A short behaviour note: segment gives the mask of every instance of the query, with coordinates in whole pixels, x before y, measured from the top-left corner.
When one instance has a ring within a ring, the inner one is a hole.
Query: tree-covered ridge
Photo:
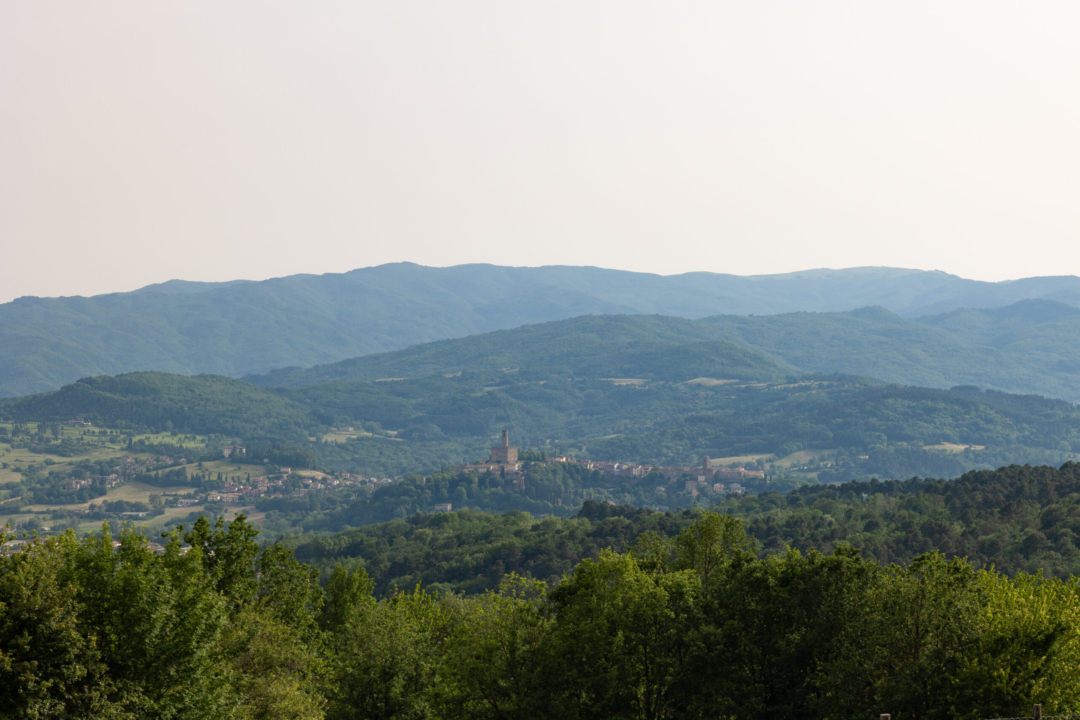
[[[259,550],[254,531],[242,517],[229,525],[201,520],[188,531],[175,531],[159,549],[129,530],[113,543],[109,530],[80,542],[71,534],[27,544],[22,553],[0,557],[0,713],[5,717],[135,718],[476,719],[567,719],[760,717],[829,718],[867,717],[884,710],[904,719],[1016,717],[1038,702],[1048,715],[1068,713],[1080,704],[1080,588],[1075,582],[1023,574],[1011,577],[927,552],[905,566],[883,566],[845,547],[830,553],[787,551],[760,558],[737,517],[705,511],[674,527],[653,521],[625,552],[605,549],[567,569],[553,586],[506,573],[496,590],[470,596],[414,590],[379,597],[364,571],[335,567],[321,588],[314,573],[281,544]],[[446,541],[456,523],[449,515],[411,540]],[[614,516],[597,520],[618,535],[618,524],[638,521]]]
[[[365,569],[378,588],[387,591],[421,586],[468,593],[494,589],[508,572],[553,583],[570,567],[608,547],[624,552],[648,531],[672,538],[696,518],[702,506],[740,518],[762,557],[784,552],[786,547],[828,553],[845,544],[883,564],[912,562],[918,555],[935,549],[950,558],[966,558],[977,568],[994,568],[1005,573],[1029,572],[1064,578],[1080,573],[1080,463],[1067,463],[1060,468],[1020,466],[968,473],[955,480],[874,481],[800,487],[785,495],[769,491],[758,495],[698,498],[701,504],[678,511],[661,512],[586,500],[577,516],[539,519],[516,510],[499,515],[468,511],[444,515],[418,514],[323,537],[292,540],[300,557],[326,569],[338,563]]]
[[[311,417],[310,408],[282,397],[278,394],[235,379],[212,375],[186,376],[155,372],[141,372],[112,377],[104,376],[85,378],[54,392],[20,398],[0,400],[0,416],[23,421],[62,422],[73,419],[84,420],[99,426],[189,432],[251,438],[266,437],[285,439],[305,438],[321,426]]]
[[[830,466],[819,471],[819,480],[834,481],[878,475],[893,478],[915,475],[953,477],[976,466],[987,468],[1015,462],[1061,462],[1080,450],[1080,411],[1070,403],[1033,396],[1019,396],[962,387],[948,391],[914,387],[880,386],[828,381],[745,395],[716,390],[726,411],[689,413],[683,419],[647,433],[600,439],[591,443],[592,456],[605,459],[635,456],[654,459],[655,463],[704,455],[720,457],[755,453],[772,453],[782,456],[801,449],[839,448]],[[946,442],[970,447],[963,452],[928,451],[924,448]],[[1020,458],[1029,453],[1030,461]]]
[[[287,368],[247,379],[264,386],[303,386],[344,379],[365,380],[392,377],[419,377],[457,372],[516,368],[592,377],[620,372],[641,374],[624,376],[661,380],[690,379],[689,351],[673,355],[686,367],[667,367],[648,358],[672,348],[697,344],[702,358],[730,353],[731,344],[755,356],[761,368],[790,374],[841,373],[874,377],[887,382],[940,388],[968,384],[1015,393],[1032,393],[1071,400],[1080,399],[1080,351],[1075,339],[1080,335],[1080,309],[1059,303],[1037,300],[989,310],[961,310],[938,316],[903,318],[879,307],[832,313],[805,312],[763,316],[720,315],[696,320],[656,316],[590,316],[558,321],[435,343],[308,368]],[[717,375],[710,371],[698,374],[713,377],[750,377],[744,374]],[[732,373],[742,372],[739,362],[729,363]]]
[[[725,341],[701,323],[674,317],[610,315],[590,315],[576,318],[420,345],[389,353],[360,357],[310,369],[288,368],[245,379],[267,387],[298,387],[338,380],[374,380],[384,378],[418,378],[465,371],[486,372],[514,369],[527,378],[547,376],[641,378],[656,380],[681,381],[703,376],[750,380],[775,380],[798,370],[749,349]]]

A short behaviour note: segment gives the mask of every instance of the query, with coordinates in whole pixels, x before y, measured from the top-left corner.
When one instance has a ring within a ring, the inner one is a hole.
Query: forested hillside
[[[696,322],[672,317],[615,315],[611,316],[589,316],[426,344],[400,351],[355,358],[332,365],[306,369],[284,369],[244,379],[268,387],[302,387],[340,380],[404,379],[471,371],[516,370],[521,376],[544,378],[548,376],[638,378],[679,381],[705,376],[750,380],[775,380],[798,370],[754,351],[718,340],[713,332]]]
[[[785,553],[787,547],[828,553],[845,544],[881,564],[910,563],[920,554],[936,550],[948,557],[966,558],[977,568],[993,569],[1010,574],[1025,572],[1064,578],[1080,573],[1080,464],[1068,463],[1058,469],[1047,466],[1013,466],[969,473],[953,481],[934,480],[876,481],[804,486],[784,495],[774,492],[702,502],[677,512],[587,501],[577,516],[540,519],[519,511],[494,514],[466,511],[444,514],[417,514],[328,536],[290,539],[298,557],[327,571],[339,564],[365,570],[379,592],[411,589],[418,584],[431,590],[476,593],[495,588],[510,572],[553,583],[586,558],[596,559],[604,548],[627,552],[647,533],[673,538],[698,519],[702,507],[740,518],[761,557]]]
[[[70,420],[84,420],[100,426],[147,431],[180,431],[255,439],[262,437],[284,440],[306,439],[320,425],[312,417],[309,408],[282,397],[278,394],[232,378],[206,375],[191,377],[161,373],[134,373],[115,377],[85,378],[54,392],[14,399],[0,400],[0,416],[20,420],[59,422]]]
[[[654,316],[591,316],[422,345],[391,353],[372,355],[312,368],[284,368],[247,380],[265,386],[306,386],[341,379],[370,380],[381,378],[420,377],[440,373],[517,368],[591,376],[622,372],[653,379],[689,378],[679,367],[665,373],[661,362],[648,362],[648,355],[687,358],[695,352],[707,358],[731,343],[775,365],[777,370],[798,374],[814,372],[855,374],[903,384],[942,388],[970,384],[1009,392],[1032,393],[1072,400],[1080,399],[1080,309],[1052,302],[1032,301],[987,311],[964,310],[941,316],[906,319],[878,307],[840,313],[798,313],[769,316],[717,316],[696,320]]]
[[[319,276],[299,275],[258,282],[206,283],[169,282],[135,291],[87,298],[23,298],[0,305],[0,397],[52,390],[85,376],[152,370],[186,374],[210,373],[231,376],[264,373],[275,368],[326,364],[361,355],[390,351],[432,341],[593,314],[659,314],[677,317],[847,311],[874,305],[910,317],[968,307],[993,309],[1033,297],[1080,306],[1080,278],[1034,278],[1006,283],[982,283],[940,273],[884,268],[824,270],[756,277],[695,273],[668,277],[595,268],[564,267],[512,268],[487,265],[430,268],[404,263]],[[896,382],[943,385],[971,382],[1002,389],[1080,397],[1072,385],[1002,385],[1006,372],[971,378],[937,376],[889,375],[867,368],[805,366],[801,370],[871,374]],[[1064,326],[1043,335],[1075,345],[1075,335],[1061,336]],[[879,354],[895,354],[896,348],[887,343],[874,350]],[[1033,379],[1046,368],[1024,365]],[[893,363],[909,373],[913,367],[900,359]],[[812,333],[794,341],[803,344],[815,338]]]

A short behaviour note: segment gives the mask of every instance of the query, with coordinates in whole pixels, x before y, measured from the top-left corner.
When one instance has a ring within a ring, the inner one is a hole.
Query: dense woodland
[[[846,545],[883,564],[912,562],[918,555],[935,549],[950,558],[966,558],[976,568],[1068,578],[1080,574],[1080,465],[1072,462],[1059,468],[1013,466],[994,471],[975,471],[952,481],[926,480],[853,482],[835,486],[808,485],[784,495],[774,492],[704,502],[684,510],[659,512],[644,508],[587,501],[576,516],[538,519],[519,511],[495,515],[471,511],[440,515],[419,514],[327,536],[298,536],[284,540],[303,559],[326,571],[338,564],[365,570],[380,592],[422,587],[470,593],[496,588],[505,574],[513,573],[552,583],[585,558],[595,558],[604,547],[626,552],[647,532],[671,538],[693,523],[703,508],[741,519],[761,558],[785,553],[787,548],[827,553]]]
[[[624,552],[607,549],[570,567],[552,585],[504,573],[497,589],[470,596],[419,589],[380,596],[363,570],[333,569],[325,586],[281,544],[259,550],[254,529],[243,520],[212,526],[204,520],[168,536],[160,553],[132,530],[78,540],[71,534],[30,543],[22,553],[0,558],[0,716],[15,718],[713,718],[717,717],[868,718],[886,711],[899,719],[1018,717],[1039,701],[1048,715],[1068,712],[1080,705],[1080,589],[1075,582],[1021,574],[1010,577],[930,552],[903,566],[884,566],[844,545],[827,554],[792,550],[760,557],[736,517],[705,511],[671,537],[646,531]],[[455,522],[449,514],[440,518],[443,531]]]

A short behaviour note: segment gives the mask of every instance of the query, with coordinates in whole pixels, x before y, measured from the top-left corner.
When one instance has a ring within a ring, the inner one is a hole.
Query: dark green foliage
[[[253,540],[259,531],[246,522],[243,515],[226,527],[223,517],[219,517],[213,527],[205,517],[201,515],[189,532],[185,533],[182,525],[176,531],[190,547],[198,549],[203,567],[218,593],[235,605],[245,602],[255,593],[257,585],[255,559],[259,551],[258,544]]]
[[[805,486],[785,496],[773,493],[727,499],[711,507],[741,519],[764,555],[783,553],[786,547],[828,553],[845,544],[884,564],[910,562],[920,554],[936,548],[948,557],[967,557],[975,567],[1067,577],[1080,571],[1080,464],[1068,463],[1061,468],[1016,466],[969,473],[954,481],[925,480],[853,482],[835,486]],[[697,510],[659,512],[586,500],[577,517],[537,519],[516,511],[495,515],[467,511],[441,515],[417,515],[298,543],[297,556],[326,569],[340,563],[364,569],[380,593],[416,585],[473,593],[494,588],[508,572],[552,582],[584,558],[596,558],[603,547],[627,550],[645,533],[671,538],[696,517]]]
[[[212,648],[227,618],[223,600],[210,591],[210,585],[203,572],[198,550],[181,556],[179,538],[174,535],[160,559],[146,545],[144,537],[125,530],[115,551],[107,527],[100,537],[86,541],[75,552],[72,583],[79,588],[80,624],[86,629],[93,629],[96,645],[116,687],[115,700],[136,716],[163,718],[195,711],[201,707],[212,709],[212,716],[225,717],[226,684],[212,669]]]
[[[107,670],[92,636],[82,631],[79,625],[78,587],[68,582],[70,549],[50,544],[8,559],[0,559],[0,712],[3,717],[47,717],[70,713],[74,716],[90,717],[95,711],[103,716],[115,716],[115,710],[106,697],[114,685],[107,678]]]
[[[815,486],[798,489],[785,497],[775,494],[727,500],[716,507],[745,519],[748,531],[756,537],[767,551],[778,551],[787,544],[803,549],[831,550],[843,541],[880,562],[908,562],[918,554],[935,548],[949,556],[968,557],[975,567],[994,567],[1005,572],[1040,572],[1059,577],[1080,573],[1080,549],[1075,542],[1080,532],[1080,464],[1069,462],[1060,468],[1017,466],[969,473],[953,481],[925,480],[853,482],[835,486]]]
[[[643,532],[651,531],[669,537],[694,519],[691,514],[658,513],[623,507],[610,517],[593,521],[580,518],[538,520],[518,510],[496,515],[468,511],[424,516],[420,515],[311,540],[296,548],[297,558],[328,570],[342,562],[365,571],[379,595],[420,585],[427,588],[475,593],[495,588],[510,573],[553,582],[586,558],[596,557],[602,548],[629,549]],[[583,513],[599,504],[588,502]]]
[[[1024,574],[1011,578],[935,552],[920,553],[904,565],[883,566],[845,544],[829,552],[786,550],[764,554],[734,514],[709,512],[662,513],[588,504],[583,518],[537,521],[519,513],[497,518],[469,512],[408,519],[323,541],[316,547],[328,562],[369,541],[384,549],[424,548],[417,562],[443,568],[481,561],[492,567],[539,550],[538,557],[569,560],[550,586],[501,569],[498,585],[466,597],[435,586],[375,597],[365,571],[336,564],[324,591],[314,581],[315,573],[280,544],[256,553],[243,515],[231,527],[198,525],[186,554],[176,531],[157,554],[140,534],[125,530],[115,547],[108,529],[80,543],[72,533],[31,543],[24,553],[0,557],[0,706],[5,717],[388,719],[466,720],[765,717],[838,720],[888,711],[900,720],[1020,716],[1037,701],[1048,715],[1064,714],[1080,703],[1080,584]],[[1072,467],[1033,474],[1022,468],[968,477],[964,492],[1028,493],[1043,500],[1074,496],[1080,471]],[[895,494],[910,498],[943,489],[933,483],[895,484]],[[589,557],[570,559],[566,553],[587,545]],[[253,581],[222,584],[230,573]],[[527,561],[519,569],[533,575],[539,566]],[[858,485],[835,489],[842,494],[857,493]]]
[[[160,431],[176,429],[183,432],[216,433],[231,437],[269,436],[280,439],[305,438],[310,430],[319,426],[310,417],[306,408],[265,390],[231,378],[207,375],[191,377],[155,372],[106,377],[84,378],[55,392],[0,402],[0,413],[9,418],[51,421],[64,421],[75,418],[86,420],[100,426]]]
[[[176,718],[321,717],[318,647],[319,640],[309,620],[318,612],[322,593],[310,583],[311,573],[276,545],[260,555],[249,547],[253,534],[241,515],[228,529],[219,527],[192,534],[197,544],[183,549],[179,531],[166,536],[164,549],[155,552],[142,534],[124,528],[116,543],[106,524],[100,535],[77,541],[73,533],[30,543],[24,553],[0,557],[0,713],[6,718]],[[296,583],[287,578],[308,578]]]

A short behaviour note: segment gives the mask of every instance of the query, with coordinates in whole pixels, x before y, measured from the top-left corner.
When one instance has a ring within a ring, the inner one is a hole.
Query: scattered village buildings
[[[206,502],[239,505],[250,503],[257,497],[281,498],[288,495],[300,497],[313,493],[327,492],[348,488],[357,493],[370,493],[393,481],[388,478],[366,477],[345,472],[301,478],[302,487],[296,488],[296,476],[289,480],[292,468],[282,466],[276,473],[252,478],[225,478],[213,492],[167,498],[167,503],[180,507],[192,507]],[[648,464],[579,460],[563,456],[553,456],[541,461],[545,465],[556,463],[576,464],[613,478],[640,478],[657,471],[668,484],[655,486],[656,494],[667,494],[672,483],[696,496],[703,490],[719,493],[741,493],[745,491],[742,484],[731,480],[765,480],[765,472],[737,467],[714,467],[707,456],[699,466],[656,466]],[[488,460],[455,467],[455,471],[495,473],[505,481],[504,488],[509,491],[525,491],[526,481],[519,447],[510,445],[508,431],[503,429],[499,445],[492,446]],[[121,457],[107,475],[97,477],[110,489],[139,475],[173,462],[172,458],[160,457],[137,459],[130,457]],[[71,488],[77,490],[93,483],[95,478],[71,480]],[[242,446],[229,446],[223,449],[225,456],[247,452]],[[434,512],[451,512],[452,503],[440,503],[433,506]]]
[[[684,488],[696,497],[700,490],[708,489],[720,493],[744,493],[744,487],[738,482],[726,484],[714,480],[753,479],[766,480],[764,471],[747,469],[740,467],[713,467],[709,457],[705,456],[701,465],[696,467],[682,466],[656,466],[645,464],[579,460],[563,456],[553,456],[545,460],[543,464],[560,463],[575,463],[612,477],[643,477],[654,471],[659,472],[669,484],[688,476],[692,479],[684,480]],[[508,489],[524,489],[525,483],[518,447],[509,445],[508,431],[503,429],[499,446],[492,446],[489,460],[454,467],[455,471],[493,472],[506,479]],[[665,486],[656,486],[656,493],[663,493],[668,490]]]

